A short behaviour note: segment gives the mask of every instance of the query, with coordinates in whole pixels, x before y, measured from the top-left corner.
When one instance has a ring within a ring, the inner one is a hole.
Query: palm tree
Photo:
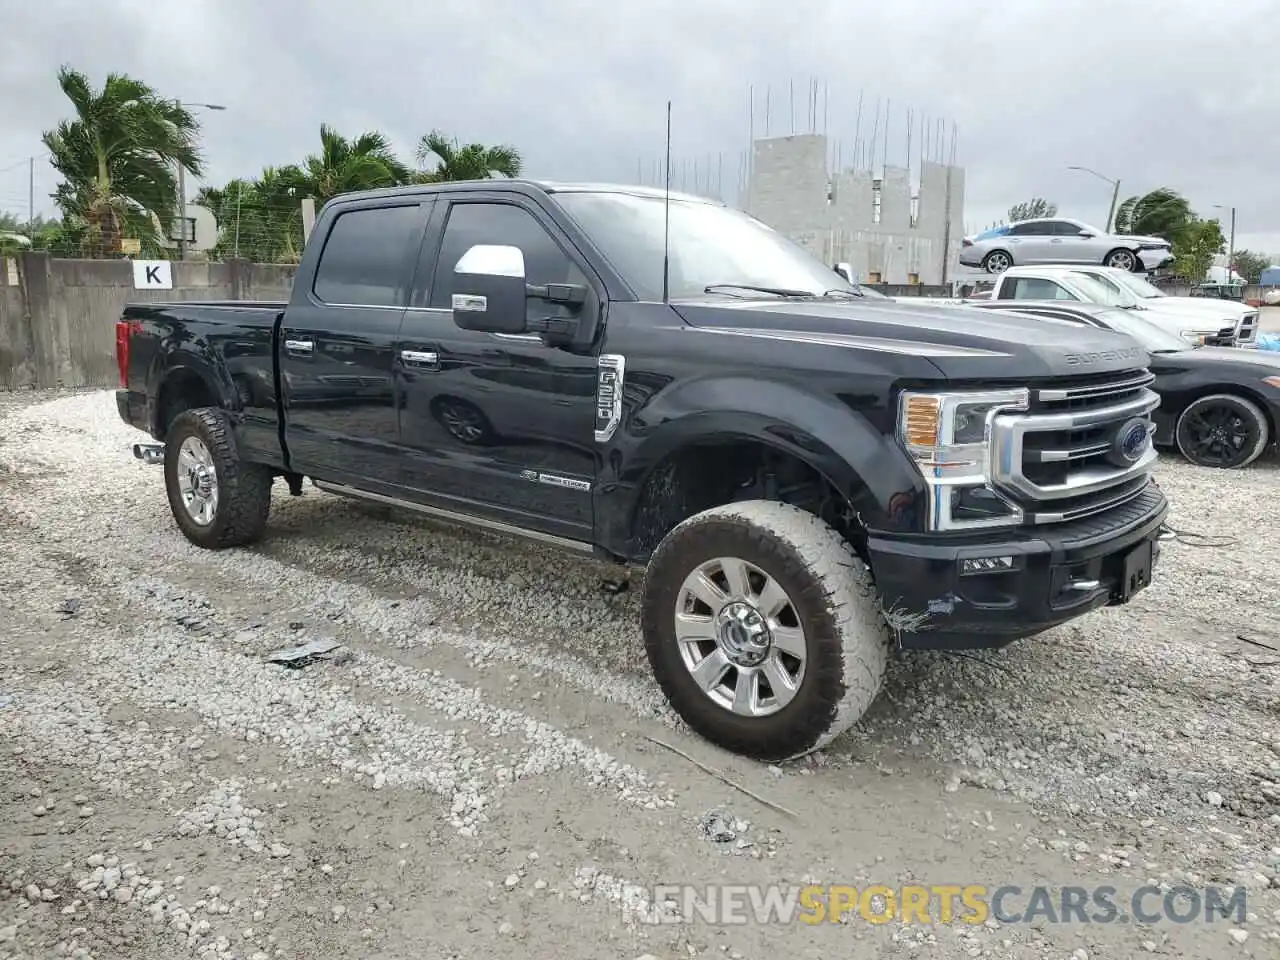
[[[212,210],[218,223],[220,235],[213,254],[220,258],[239,257],[258,262],[297,262],[302,248],[301,199],[311,195],[309,178],[299,167],[292,165],[280,168],[266,167],[259,177],[253,180],[235,179],[220,188],[204,188],[197,194],[196,202]]]
[[[394,186],[410,182],[413,172],[395,156],[386,137],[379,132],[366,132],[349,141],[329,126],[323,124],[320,130],[321,152],[307,157],[301,169],[305,191],[303,195],[312,197],[321,204],[339,194],[357,190]]]
[[[142,240],[147,249],[157,249],[161,238],[156,223],[170,223],[177,202],[176,163],[198,176],[202,173],[203,161],[198,148],[199,123],[178,101],[160,99],[151,87],[124,74],[109,73],[101,90],[94,91],[85,75],[64,65],[58,72],[59,85],[74,107],[77,116],[42,134],[42,142],[50,152],[52,165],[64,178],[52,195],[68,223],[84,222],[91,252],[99,254],[118,254],[125,231]]]
[[[477,143],[461,145],[438,130],[421,137],[416,153],[418,164],[424,165],[436,157],[435,170],[421,170],[413,178],[420,183],[483,179],[491,179],[495,173],[510,178],[519,177],[522,167],[522,157],[515,147],[508,145],[489,147]]]
[[[1115,220],[1115,233],[1162,237],[1174,243],[1194,217],[1188,201],[1173,189],[1159,188],[1144,195],[1127,198],[1117,209]]]

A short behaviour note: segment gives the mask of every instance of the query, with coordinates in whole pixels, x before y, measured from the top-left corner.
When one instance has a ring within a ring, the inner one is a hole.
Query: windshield
[[[820,296],[827,293],[884,298],[880,294],[852,284],[808,252],[759,221],[739,211],[711,203],[672,198],[670,202],[669,245],[670,297],[702,296],[711,285],[727,295],[771,296],[748,288],[767,288]],[[663,254],[666,223],[664,198],[612,192],[565,192],[552,195],[556,203],[577,222],[642,300],[661,300],[663,291]]]
[[[1117,332],[1125,334],[1136,340],[1149,352],[1178,352],[1194,349],[1185,340],[1146,320],[1141,313],[1133,313],[1120,310],[1108,311],[1099,318],[1107,327]]]
[[[1091,302],[1113,307],[1130,308],[1138,305],[1138,301],[1132,292],[1107,279],[1085,273],[1071,272],[1071,279],[1089,298]]]
[[[1126,288],[1140,298],[1145,299],[1161,298],[1167,296],[1164,292],[1143,278],[1130,273],[1116,274],[1112,279]]]

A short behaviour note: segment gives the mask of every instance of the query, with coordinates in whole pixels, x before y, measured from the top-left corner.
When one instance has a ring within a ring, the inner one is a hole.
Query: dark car
[[[1199,465],[1220,468],[1241,468],[1253,462],[1276,440],[1280,414],[1280,355],[1259,351],[1192,345],[1129,311],[1089,304],[1052,301],[995,301],[972,305],[983,310],[1001,310],[1106,328],[1130,336],[1145,348],[1150,357],[1149,370],[1156,377],[1151,387],[1161,396],[1161,404],[1154,415],[1157,445],[1174,446],[1190,461]]]
[[[340,196],[324,206],[306,246],[288,303],[151,302],[127,305],[117,328],[120,416],[157,440],[136,453],[163,466],[175,523],[192,543],[212,549],[244,545],[263,535],[277,477],[301,496],[305,477],[322,490],[548,543],[644,570],[642,623],[649,663],[668,700],[693,729],[734,751],[776,761],[820,748],[858,719],[878,693],[892,649],[1000,647],[1107,605],[1123,604],[1152,581],[1167,503],[1152,479],[1148,413],[1157,406],[1143,348],[1112,332],[871,295],[757,220],[717,203],[638,187],[508,181],[416,185]],[[1108,437],[1107,455],[1079,462],[1061,457],[1070,427]]]

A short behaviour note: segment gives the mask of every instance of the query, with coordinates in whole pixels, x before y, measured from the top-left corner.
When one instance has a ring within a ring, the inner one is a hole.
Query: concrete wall
[[[245,261],[218,263],[173,262],[173,290],[135,290],[130,260],[58,260],[41,253],[30,253],[0,261],[0,390],[33,387],[110,387],[117,383],[114,325],[126,302],[196,299],[285,300],[291,291],[295,266],[251,264]]]
[[[956,276],[961,238],[963,234],[964,169],[926,161],[921,165],[918,188],[913,190],[912,170],[886,165],[876,177],[870,170],[831,170],[828,163],[829,145],[826,136],[811,134],[757,140],[754,145],[745,201],[747,211],[794,240],[828,264],[848,262],[859,279],[866,281],[876,274],[886,284],[907,284],[913,273],[921,284],[936,285]],[[918,196],[915,221],[912,217],[912,193]],[[944,247],[948,263],[944,279]]]

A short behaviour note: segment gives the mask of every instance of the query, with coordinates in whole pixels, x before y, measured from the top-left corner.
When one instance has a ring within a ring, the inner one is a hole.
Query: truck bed
[[[274,355],[275,337],[286,305],[284,301],[180,300],[160,302],[136,302],[125,305],[121,321],[129,342],[126,368],[122,373],[126,394],[121,406],[128,405],[128,420],[160,440],[175,408],[194,395],[229,410],[241,421],[240,440],[249,456],[285,468],[280,435],[281,418]],[[178,377],[168,375],[161,384],[162,376],[180,368]]]

